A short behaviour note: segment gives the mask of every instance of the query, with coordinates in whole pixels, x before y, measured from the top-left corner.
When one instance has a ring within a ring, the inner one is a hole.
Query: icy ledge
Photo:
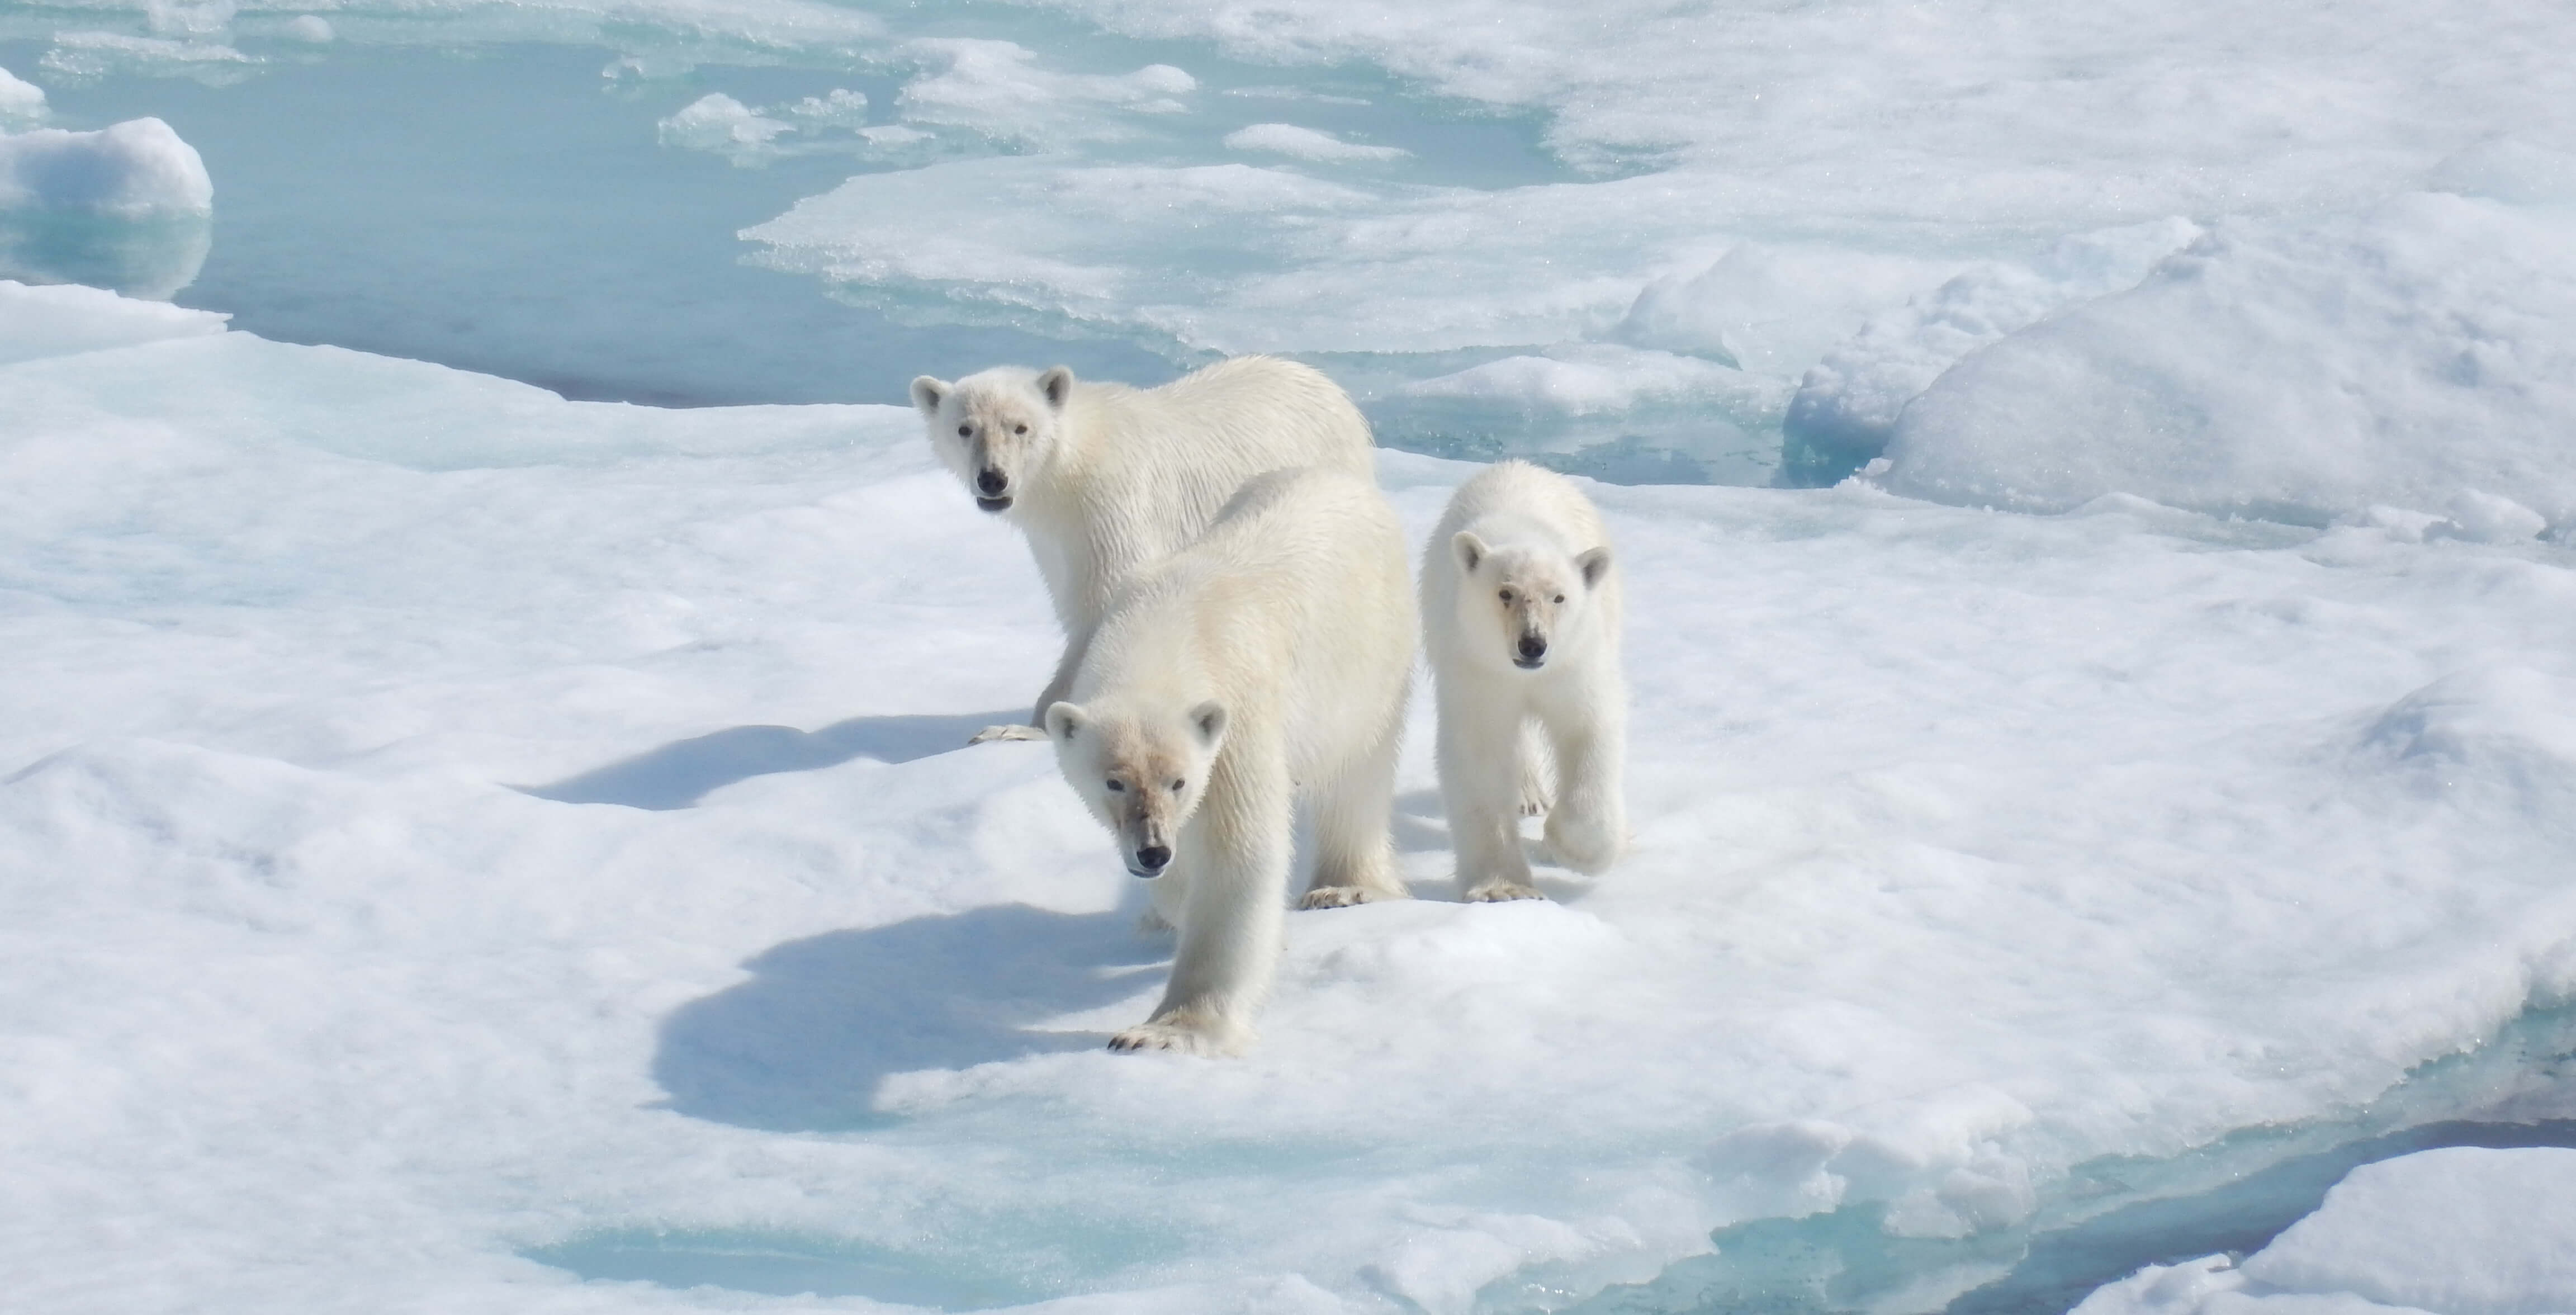
[[[970,508],[902,408],[691,410],[577,404],[498,379],[221,331],[0,365],[0,963],[0,1271],[47,1312],[780,1310],[1025,1304],[1072,1312],[1466,1312],[1561,1305],[1708,1247],[1712,1228],[1868,1205],[1913,1238],[2009,1228],[2076,1165],[2108,1155],[2167,1156],[2243,1128],[2348,1110],[2576,983],[2576,575],[2562,549],[2236,523],[2113,498],[2062,516],[1997,515],[1848,489],[1601,488],[1635,599],[1634,858],[1597,884],[1545,874],[1551,903],[1454,904],[1419,708],[1396,837],[1421,900],[1296,917],[1261,1050],[1241,1063],[1152,1062],[1099,1049],[1157,990],[1163,946],[1132,934],[1134,890],[1041,746],[954,747],[1042,682],[1058,641],[1024,545]],[[1389,452],[1381,472],[1417,534],[1469,467]],[[28,340],[101,308],[17,295],[0,312]],[[590,1262],[658,1248],[680,1261],[649,1276]]]
[[[2362,1166],[2331,1190],[2322,1207],[2237,1266],[2222,1256],[2154,1268],[2098,1291],[2076,1308],[2075,1315],[2294,1315],[2324,1311],[2352,1315],[2404,1310],[2446,1315],[2539,1315],[2576,1310],[2576,1150],[2448,1148]]]

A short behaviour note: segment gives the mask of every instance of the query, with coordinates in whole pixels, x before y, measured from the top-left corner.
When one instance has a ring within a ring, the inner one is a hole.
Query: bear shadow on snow
[[[1157,985],[1170,945],[1139,934],[1133,911],[1076,915],[1011,904],[915,918],[877,928],[833,932],[779,944],[746,963],[751,980],[677,1008],[663,1024],[652,1072],[670,1098],[662,1106],[691,1117],[771,1131],[844,1131],[887,1122],[871,1108],[884,1077],[928,1068],[952,1070],[1034,1054],[1100,1048],[1106,1034],[1033,1032],[1027,1023],[1115,1003]]]
[[[987,725],[1020,720],[1019,711],[961,715],[894,715],[851,718],[810,732],[770,725],[739,726],[678,741],[547,785],[512,787],[535,797],[566,803],[606,803],[659,811],[692,807],[710,791],[756,776],[828,768],[862,757],[894,765],[966,747],[968,738]]]

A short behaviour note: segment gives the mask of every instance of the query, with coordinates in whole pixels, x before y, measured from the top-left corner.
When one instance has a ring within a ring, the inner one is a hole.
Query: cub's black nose
[[[1517,642],[1517,653],[1523,661],[1534,662],[1544,657],[1547,649],[1547,642],[1544,637],[1524,634]]]
[[[1007,477],[999,470],[988,468],[981,471],[976,478],[977,490],[987,497],[998,497],[1005,491],[1008,485]]]
[[[1170,862],[1171,850],[1164,846],[1156,845],[1142,848],[1137,853],[1138,864],[1150,872],[1158,872]]]

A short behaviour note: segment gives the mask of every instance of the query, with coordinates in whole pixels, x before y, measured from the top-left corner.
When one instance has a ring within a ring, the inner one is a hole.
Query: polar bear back
[[[1073,686],[1077,701],[1106,689],[1163,686],[1216,698],[1241,714],[1267,721],[1284,736],[1292,777],[1330,768],[1385,733],[1388,710],[1400,710],[1409,681],[1417,628],[1401,524],[1373,480],[1322,466],[1266,473],[1246,484],[1199,540],[1150,569],[1119,592]]]
[[[1142,389],[1111,383],[1078,382],[1068,402],[1067,419],[1075,450],[1063,492],[1106,559],[1099,564],[1113,581],[1194,542],[1247,481],[1271,471],[1312,465],[1372,478],[1375,447],[1366,420],[1339,386],[1311,367],[1272,357],[1248,356],[1222,361],[1160,387]]]

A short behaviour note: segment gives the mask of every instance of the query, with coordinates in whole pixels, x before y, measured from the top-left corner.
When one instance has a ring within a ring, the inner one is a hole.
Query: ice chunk
[[[1794,247],[1745,241],[1696,272],[1663,276],[1647,283],[1614,333],[1619,340],[1642,346],[1701,355],[1747,369],[1794,376],[1835,341],[1851,333],[1871,311],[1893,304],[1953,273],[1956,264],[1913,257],[1862,252],[1845,247]]]
[[[210,311],[178,308],[161,302],[131,299],[98,288],[74,286],[35,287],[0,279],[0,365],[175,338],[223,333],[226,315]]]
[[[210,213],[213,187],[200,155],[159,118],[142,118],[87,132],[43,128],[0,137],[0,212],[49,211],[82,213],[125,219]]]
[[[15,76],[4,68],[0,68],[0,125],[39,120],[46,116],[47,105],[45,94],[42,89]]]
[[[258,60],[223,42],[197,37],[141,36],[120,32],[83,30],[54,33],[54,45],[40,60],[41,67],[67,78],[85,82],[119,72],[186,77],[217,86],[250,76]],[[200,10],[172,10],[175,14],[205,12]]]
[[[1235,130],[1223,139],[1223,145],[1238,151],[1275,153],[1320,162],[1338,163],[1393,160],[1408,157],[1411,153],[1400,148],[1353,143],[1324,132],[1285,123],[1262,123]]]
[[[777,137],[794,130],[792,124],[755,113],[739,101],[721,93],[708,94],[659,122],[660,139],[666,144],[756,158]]]
[[[2321,522],[2375,503],[2418,509],[2447,508],[2465,490],[2515,501],[2557,525],[2576,517],[2576,448],[2566,441],[2567,417],[2576,413],[2576,221],[2561,213],[2445,194],[2413,194],[2343,218],[2228,219],[2132,291],[2102,298],[1993,343],[1961,361],[1904,409],[1889,446],[1889,489],[1946,501],[2054,511],[2118,490],[2178,506]]]
[[[1154,63],[1122,76],[1065,73],[1040,66],[1035,52],[1013,42],[978,38],[930,38],[908,43],[908,54],[941,67],[909,81],[898,95],[897,107],[906,124],[966,132],[1019,149],[1058,149],[1078,142],[1117,139],[1131,132],[1120,116],[1183,114],[1198,83],[1186,70]]]
[[[336,32],[327,20],[317,15],[304,14],[289,20],[282,30],[291,38],[311,44],[327,44],[336,39]]]
[[[212,186],[200,156],[162,120],[146,117],[88,133],[46,128],[0,137],[0,275],[42,282],[84,282],[144,297],[166,298],[193,280],[211,245]]]
[[[2454,1147],[2420,1152],[2358,1167],[2328,1192],[2321,1206],[2236,1267],[2220,1256],[2149,1269],[2096,1292],[2076,1308],[2076,1315],[2198,1315],[2202,1312],[2346,1312],[2352,1315],[2408,1310],[2447,1315],[2544,1315],[2576,1309],[2576,1149]]]
[[[1828,484],[1881,455],[1903,407],[1968,352],[2024,328],[2061,308],[2137,285],[2155,263],[2193,240],[2201,230],[2187,221],[2172,219],[2062,240],[2045,257],[2032,263],[1992,262],[1975,267],[1900,307],[1872,316],[1854,337],[1834,347],[1806,373],[1788,407],[1783,425],[1785,471],[1798,484]]]

